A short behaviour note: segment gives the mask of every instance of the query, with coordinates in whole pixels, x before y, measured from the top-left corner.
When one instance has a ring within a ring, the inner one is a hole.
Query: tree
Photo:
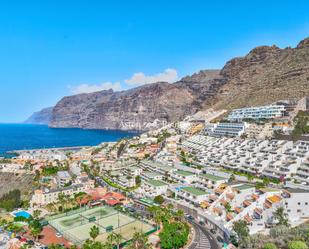
[[[34,240],[37,240],[42,230],[41,228],[37,227],[33,227],[32,229],[31,227],[30,233]]]
[[[290,241],[288,244],[288,249],[308,249],[308,247],[305,242],[301,241]]]
[[[237,234],[239,241],[241,241],[245,239],[245,238],[249,236],[249,229],[246,222],[247,221],[241,220],[234,222],[233,227],[234,232]]]
[[[264,243],[263,249],[277,249],[277,246],[275,244],[271,243],[266,243],[265,245]]]
[[[140,186],[141,182],[141,178],[138,174],[135,178],[135,184],[138,186]]]
[[[41,210],[37,209],[33,211],[33,217],[34,219],[38,219],[42,212]]]
[[[16,208],[18,208],[20,207],[22,202],[21,199],[21,194],[20,190],[16,189],[11,191],[6,194],[3,195],[0,199],[0,208],[2,208],[6,210],[7,211],[11,211]]]
[[[231,174],[229,180],[227,181],[232,182],[236,180],[236,178],[234,174]]]
[[[148,237],[141,232],[135,232],[131,241],[127,248],[130,249],[150,249],[152,244],[148,243]]]
[[[91,227],[89,234],[90,236],[93,240],[94,242],[97,237],[98,237],[99,233],[99,228],[98,227],[94,225],[95,226]]]
[[[278,207],[280,208],[277,208],[275,212],[274,211],[273,215],[276,220],[278,220],[278,225],[280,225],[289,226],[288,217],[288,216],[285,212],[283,207]]]
[[[155,196],[154,201],[156,203],[160,205],[163,204],[164,200],[163,196],[161,195],[157,195],[159,196]]]
[[[107,237],[107,241],[109,245],[110,244],[113,248],[114,245],[117,245],[117,248],[119,249],[121,243],[123,238],[121,234],[114,233],[110,233]]]
[[[182,248],[187,243],[189,235],[189,228],[187,224],[188,223],[179,222],[175,222],[169,223],[165,222],[163,228],[163,229],[159,234],[160,240],[160,244],[162,249],[175,249]]]

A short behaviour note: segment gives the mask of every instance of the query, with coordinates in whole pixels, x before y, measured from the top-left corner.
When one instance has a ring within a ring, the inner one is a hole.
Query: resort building
[[[146,196],[149,197],[154,197],[156,196],[165,194],[167,192],[168,184],[162,181],[158,180],[149,180],[147,181],[143,181],[142,184],[141,193]]]
[[[229,114],[228,119],[230,121],[240,121],[244,119],[251,119],[255,120],[260,119],[271,119],[280,117],[284,116],[285,109],[285,105],[266,105],[268,106],[263,106],[251,107],[247,108],[235,109]]]
[[[233,123],[222,122],[214,124],[209,124],[206,128],[205,130],[208,135],[216,137],[220,137],[224,136],[229,137],[238,137],[245,133],[246,129],[250,126],[246,123]]]
[[[196,206],[199,206],[201,202],[207,200],[209,193],[197,188],[193,187],[183,187],[185,188],[181,188],[176,194],[177,198],[181,199],[187,202]]]
[[[193,182],[197,179],[196,175],[192,172],[181,170],[176,170],[178,171],[174,171],[172,177],[177,181],[181,183],[191,184]]]

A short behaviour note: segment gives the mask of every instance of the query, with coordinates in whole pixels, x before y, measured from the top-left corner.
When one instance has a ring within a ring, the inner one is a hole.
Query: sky
[[[194,1],[169,1],[155,0],[141,1],[67,0],[23,1],[5,0],[0,2],[0,122],[21,122],[35,111],[54,105],[64,96],[107,89],[122,90],[157,81],[173,82],[182,77],[204,69],[222,68],[226,61],[236,56],[242,56],[258,45],[276,45],[282,48],[289,46],[295,47],[299,41],[309,36],[309,1],[303,1],[247,1]]]

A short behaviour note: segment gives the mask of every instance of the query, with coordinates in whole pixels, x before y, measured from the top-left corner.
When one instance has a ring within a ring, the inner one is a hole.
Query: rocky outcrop
[[[147,85],[126,91],[114,92],[112,90],[66,97],[59,101],[53,110],[50,125],[52,127],[67,127],[136,130],[146,130],[152,127],[158,127],[165,123],[178,120],[197,111],[208,107],[229,109],[233,108],[271,103],[279,99],[300,98],[309,94],[309,39],[305,39],[295,48],[289,48],[281,49],[275,46],[262,46],[255,48],[244,57],[235,58],[227,62],[222,70],[204,70],[190,76],[185,77],[179,81],[172,84],[161,82]]]
[[[241,107],[268,104],[278,100],[284,99],[301,98],[309,95],[309,37],[299,43],[296,48],[289,48],[281,49],[275,46],[263,46],[255,48],[244,57],[240,58],[235,58],[226,63],[220,73],[224,79],[224,83],[217,96],[217,100],[214,106],[216,108],[225,108],[229,109]]]
[[[23,123],[30,124],[44,124],[48,125],[50,123],[53,107],[48,107],[50,108],[45,108],[40,111],[34,113]]]

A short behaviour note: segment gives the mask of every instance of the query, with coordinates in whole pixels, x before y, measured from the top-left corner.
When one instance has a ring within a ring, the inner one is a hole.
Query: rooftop
[[[249,188],[254,188],[254,186],[249,184],[243,184],[239,185],[233,187],[241,191],[244,190],[251,189]]]
[[[176,173],[183,176],[189,176],[194,175],[194,173],[187,171],[181,170],[177,170]]]
[[[226,180],[226,178],[218,176],[217,176],[210,174],[200,174],[200,176],[201,176],[208,179],[213,181],[217,181]]]
[[[168,185],[162,181],[156,180],[149,180],[146,182],[152,185],[157,187],[162,186]]]
[[[194,187],[184,187],[186,188],[182,188],[182,190],[189,193],[197,196],[204,195],[208,194],[208,193],[204,191]]]

